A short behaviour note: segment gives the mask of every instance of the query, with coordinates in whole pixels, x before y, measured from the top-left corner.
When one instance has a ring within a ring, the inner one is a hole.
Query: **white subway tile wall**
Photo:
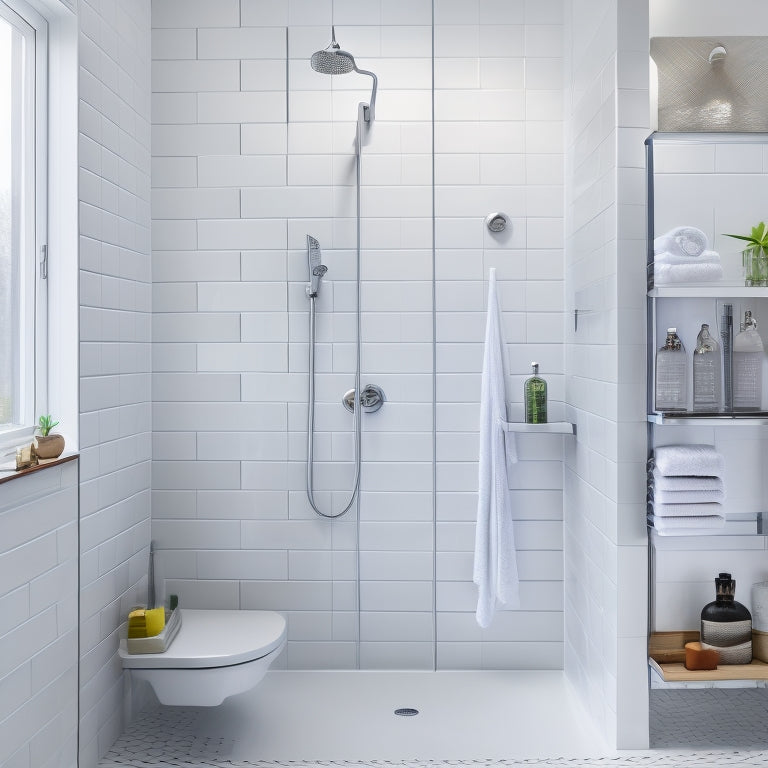
[[[608,3],[597,0],[581,0],[567,4],[566,39],[570,41],[566,103],[566,306],[580,311],[577,330],[572,320],[565,325],[567,418],[577,424],[577,439],[566,446],[564,502],[565,590],[565,668],[607,738],[621,748],[645,748],[648,744],[648,709],[636,703],[647,700],[646,618],[647,568],[646,537],[644,528],[645,396],[645,306],[644,187],[640,180],[644,169],[643,141],[650,131],[647,110],[622,110],[626,98],[647,104],[648,7],[642,0]],[[537,108],[545,114],[556,105],[537,97]]]
[[[436,534],[437,668],[558,668],[563,664],[562,625],[562,438],[518,435],[519,461],[511,476],[523,613],[499,613],[490,628],[482,631],[475,622],[476,590],[472,583],[472,555],[476,514],[478,391],[482,361],[488,269],[495,266],[509,358],[508,415],[513,420],[523,419],[522,390],[532,360],[538,360],[549,385],[550,419],[563,419],[563,239],[547,242],[548,237],[563,230],[563,110],[544,106],[562,104],[564,80],[562,54],[563,13],[561,3],[435,2],[435,145],[436,435],[437,529]],[[495,236],[484,228],[485,215],[500,209],[510,217],[510,228]],[[546,135],[532,148],[526,140],[526,124],[540,120]],[[547,20],[538,21],[535,6],[547,6]],[[536,33],[557,44],[533,43]]]
[[[80,373],[81,439],[80,548],[80,766],[93,768],[124,727],[123,673],[117,655],[118,631],[130,607],[146,599],[150,527],[152,346],[151,339],[152,280],[150,242],[150,0],[84,0],[79,4],[80,110]],[[213,210],[217,216],[225,215],[226,198],[214,201],[203,191],[190,200],[168,194],[160,203],[179,211],[183,202],[192,212]],[[160,285],[155,299],[162,307],[189,308],[192,297],[183,292],[185,287],[164,293]],[[190,37],[170,32],[154,43],[158,49],[167,44],[180,56],[190,54]],[[176,228],[159,226],[156,236],[182,247],[189,227],[181,220]],[[184,173],[183,165],[170,163],[159,171]],[[195,3],[195,12],[205,12],[207,3]],[[184,104],[179,100],[173,107],[183,111]]]
[[[166,591],[177,591],[186,605],[277,609],[288,616],[288,648],[279,664],[293,668],[561,667],[562,663],[562,437],[520,436],[521,463],[513,478],[525,612],[500,615],[490,631],[477,629],[471,559],[476,511],[478,400],[488,267],[497,267],[510,354],[510,418],[522,417],[522,385],[532,359],[539,359],[550,384],[551,418],[563,418],[563,274],[562,3],[435,2],[435,159],[433,192],[432,1],[329,2],[232,0],[212,11],[203,3],[153,0],[153,535]],[[377,382],[388,395],[384,409],[363,421],[360,511],[361,643],[357,659],[356,510],[333,522],[316,518],[305,498],[308,325],[306,234],[318,238],[328,268],[317,304],[316,498],[324,510],[344,506],[353,480],[351,418],[339,404],[342,393],[353,386],[355,325],[355,121],[358,101],[368,99],[370,80],[357,74],[331,78],[311,71],[309,55],[328,44],[332,19],[341,45],[380,77],[376,121],[364,143],[362,205],[363,383]],[[494,209],[508,212],[513,226],[500,237],[485,232],[483,218]],[[437,490],[437,530],[433,520],[433,490]],[[433,330],[433,285],[438,310]],[[437,604],[437,647],[432,613]],[[436,467],[432,427],[437,429]]]
[[[78,651],[77,604],[78,596],[78,469],[77,460],[28,475],[0,485],[0,691],[0,765],[24,768],[40,765],[75,765],[77,760]]]

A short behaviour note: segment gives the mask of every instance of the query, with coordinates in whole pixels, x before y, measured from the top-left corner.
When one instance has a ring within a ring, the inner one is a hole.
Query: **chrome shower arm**
[[[377,90],[377,77],[373,72],[355,68],[355,71],[361,74],[370,76],[373,80],[370,101],[368,107],[367,113],[364,118],[366,122],[373,122],[375,115],[375,105]]]
[[[352,62],[352,71],[364,75],[372,77],[372,89],[370,99],[365,115],[365,122],[372,122],[375,117],[375,105],[377,90],[378,79],[375,73],[371,71],[362,69],[358,67],[354,58],[348,51],[338,50],[335,54],[346,57]]]

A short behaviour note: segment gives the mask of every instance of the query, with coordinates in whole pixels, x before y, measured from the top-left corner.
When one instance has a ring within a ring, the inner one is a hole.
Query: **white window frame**
[[[11,445],[29,438],[39,415],[45,413],[48,401],[47,350],[48,305],[47,262],[42,263],[43,253],[47,258],[48,130],[48,32],[46,20],[23,0],[0,0],[0,17],[20,31],[33,46],[34,55],[24,56],[25,81],[31,85],[24,93],[24,117],[34,128],[32,134],[24,127],[23,151],[17,159],[25,166],[23,195],[24,229],[20,234],[23,240],[18,298],[20,305],[19,354],[15,362],[17,386],[13,423],[0,425],[0,445]]]

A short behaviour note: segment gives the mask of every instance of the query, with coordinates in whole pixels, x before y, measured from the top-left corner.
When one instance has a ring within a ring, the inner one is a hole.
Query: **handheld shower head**
[[[321,251],[319,241],[313,237],[307,234],[307,248],[309,279],[310,281],[306,288],[308,298],[316,298],[319,291],[319,284],[321,279],[327,271],[327,267],[321,263]]]
[[[365,122],[371,122],[374,117],[377,86],[377,76],[372,72],[358,68],[352,54],[341,49],[335,38],[335,27],[332,27],[332,41],[327,48],[316,52],[311,57],[310,63],[313,70],[319,73],[328,75],[345,74],[352,72],[370,76],[373,81],[370,103],[364,106]]]

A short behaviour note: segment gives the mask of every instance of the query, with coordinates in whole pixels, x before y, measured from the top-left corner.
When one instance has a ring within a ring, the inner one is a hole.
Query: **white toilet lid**
[[[178,633],[166,652],[155,654],[127,654],[125,642],[121,642],[119,652],[125,668],[205,668],[227,666],[248,662],[263,657],[281,645],[286,637],[286,622],[282,615],[272,611],[183,609],[181,616],[182,622]]]

